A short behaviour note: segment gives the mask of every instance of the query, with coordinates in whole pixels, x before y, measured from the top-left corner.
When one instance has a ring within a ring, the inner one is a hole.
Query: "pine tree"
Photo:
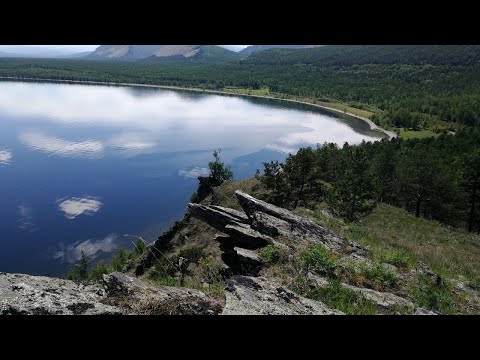
[[[364,148],[360,146],[351,146],[346,143],[342,150],[339,166],[339,180],[335,183],[333,197],[329,199],[330,205],[339,215],[350,221],[352,221],[371,212],[375,206],[374,193],[371,174],[369,170],[369,164],[366,152]]]
[[[462,180],[462,184],[468,196],[469,209],[468,212],[468,231],[472,231],[474,227],[475,223],[477,223],[477,232],[480,232],[480,223],[478,207],[480,200],[480,150],[477,150],[466,156],[464,163],[463,175]]]
[[[382,149],[374,159],[373,164],[373,170],[375,177],[374,181],[377,194],[377,200],[381,202],[387,202],[391,203],[395,199],[396,186],[395,188],[396,180],[396,162],[394,145],[390,143],[385,143]]]
[[[302,148],[294,155],[289,155],[283,168],[290,191],[291,201],[293,201],[293,208],[295,209],[301,202],[303,206],[307,205],[308,200],[312,199],[315,200],[316,196],[321,194],[321,189],[319,188],[319,184],[314,177],[314,168],[315,156],[313,150],[309,147],[307,148]]]
[[[77,278],[79,280],[88,280],[89,276],[88,271],[88,259],[84,252],[82,250],[81,253],[81,258],[76,270]]]
[[[269,192],[268,196],[266,200],[271,203],[278,206],[283,206],[285,202],[288,197],[287,190],[285,175],[282,169],[282,165],[277,161],[272,161],[268,163],[265,162],[263,163],[264,167],[263,175],[258,177],[260,181],[266,188]]]

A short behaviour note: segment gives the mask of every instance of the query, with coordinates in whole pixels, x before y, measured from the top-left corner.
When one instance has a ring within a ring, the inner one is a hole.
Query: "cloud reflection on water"
[[[12,152],[4,150],[1,150],[0,153],[0,165],[9,165],[11,164],[11,160],[13,156]]]
[[[17,221],[18,225],[18,228],[23,231],[26,231],[31,232],[35,231],[35,225],[33,221],[33,215],[32,207],[27,204],[23,203],[19,205],[18,206],[19,217]]]
[[[74,219],[82,214],[87,215],[91,215],[99,211],[102,205],[102,202],[92,197],[88,197],[82,198],[73,197],[66,200],[62,199],[58,201],[58,209],[63,212],[65,216],[69,219]]]
[[[210,172],[209,169],[205,168],[195,167],[189,170],[183,169],[178,172],[180,176],[183,176],[189,178],[197,178],[200,176],[208,176]]]
[[[278,102],[261,102],[243,98],[159,90],[99,86],[17,83],[2,83],[4,90],[0,92],[0,110],[27,119],[39,117],[68,128],[74,133],[79,129],[103,130],[95,138],[78,141],[65,140],[55,136],[28,133],[22,135],[22,141],[34,149],[62,156],[100,156],[107,147],[126,153],[142,153],[184,151],[207,149],[224,145],[233,146],[242,154],[253,152],[265,147],[290,153],[303,144],[333,142],[341,145],[345,142],[358,143],[365,139],[373,139],[368,135],[359,133],[347,125],[327,115],[293,108],[289,105]],[[132,96],[137,91],[152,96]],[[193,103],[186,98],[199,100]]]
[[[100,252],[111,252],[117,248],[116,242],[118,238],[115,234],[111,234],[100,240],[95,240],[89,239],[85,241],[81,242],[77,242],[73,244],[66,246],[63,243],[59,244],[59,250],[55,251],[53,255],[53,259],[61,260],[66,262],[73,263],[78,262],[81,258],[81,254],[82,252],[91,259],[93,259],[98,256]]]
[[[20,134],[19,139],[23,143],[29,148],[50,154],[65,157],[86,157],[95,158],[100,156],[104,152],[105,148],[104,144],[100,141],[87,139],[88,140],[72,141],[66,140],[56,137],[51,136],[38,132],[31,131]]]

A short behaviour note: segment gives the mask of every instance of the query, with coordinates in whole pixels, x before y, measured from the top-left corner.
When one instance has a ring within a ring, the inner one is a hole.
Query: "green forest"
[[[373,210],[376,205],[381,202],[403,208],[419,217],[436,220],[451,226],[463,228],[480,233],[480,127],[461,130],[454,136],[444,135],[434,138],[404,140],[397,138],[375,142],[364,142],[357,146],[351,146],[347,143],[340,147],[333,143],[320,145],[315,148],[302,148],[294,155],[289,155],[284,164],[276,162],[265,163],[262,176],[256,174],[269,191],[266,199],[278,205],[294,209],[298,207],[313,208],[321,201],[326,201],[333,212],[349,221],[358,220]]]
[[[184,62],[109,61],[41,59],[0,59],[0,76],[29,77],[68,80],[83,80],[111,82],[125,82],[189,87],[222,90],[228,87],[252,89],[268,88],[272,94],[302,97],[316,101],[339,102],[373,112],[372,120],[381,126],[411,129],[431,129],[437,132],[458,130],[463,127],[478,124],[480,117],[480,46],[328,46],[304,49],[274,49],[258,52],[243,59],[219,64]]]

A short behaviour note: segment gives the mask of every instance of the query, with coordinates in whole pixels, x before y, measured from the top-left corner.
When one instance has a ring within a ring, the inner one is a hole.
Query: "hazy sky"
[[[29,46],[33,46],[43,48],[47,48],[59,50],[66,50],[70,51],[70,50],[79,52],[95,50],[99,45],[26,45]],[[15,47],[16,46],[8,45],[0,45],[0,50],[3,49],[1,48],[6,49],[6,48],[11,49]],[[237,47],[241,49],[242,49],[249,45],[227,45]]]

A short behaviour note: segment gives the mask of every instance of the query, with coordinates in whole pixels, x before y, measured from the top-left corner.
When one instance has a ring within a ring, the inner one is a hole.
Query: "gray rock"
[[[249,224],[250,222],[248,218],[245,213],[234,209],[222,207],[221,206],[211,205],[210,208],[229,215],[234,218],[238,220],[237,221],[242,223]]]
[[[239,212],[232,209],[228,209],[217,206],[209,206],[193,203],[188,204],[189,213],[193,216],[199,219],[204,221],[211,226],[220,231],[224,231],[224,228],[228,225],[240,225],[247,221],[238,214]]]
[[[403,312],[407,309],[413,309],[414,307],[413,303],[410,301],[394,294],[390,293],[382,292],[367,288],[362,288],[351,285],[345,283],[341,283],[342,287],[361,293],[365,298],[370,300],[374,302],[378,306],[391,311],[392,312]],[[307,279],[311,282],[312,286],[316,287],[318,286],[322,287],[327,286],[329,282],[327,278],[310,272],[307,275]]]
[[[0,315],[7,315],[11,314],[38,315],[95,315],[122,314],[122,310],[117,307],[104,304],[105,298],[105,292],[100,285],[90,285],[78,284],[72,281],[55,278],[39,276],[33,276],[21,274],[14,274],[0,273]]]
[[[413,309],[414,306],[412,302],[408,300],[394,294],[390,293],[382,292],[367,288],[361,288],[346,284],[342,284],[343,287],[353,290],[362,294],[366,298],[373,301],[378,305],[386,309],[396,310],[401,311],[407,309]]]
[[[416,308],[414,312],[414,315],[439,315],[439,314],[433,311],[422,308]]]
[[[246,263],[250,263],[254,265],[261,265],[262,261],[261,260],[256,252],[256,251],[246,249],[237,247],[233,249],[237,252],[237,256],[242,260],[239,261]]]
[[[306,240],[313,243],[322,244],[335,251],[344,252],[348,254],[355,253],[361,256],[366,256],[369,251],[355,242],[345,238],[326,229],[321,226],[299,216],[290,211],[273,205],[257,199],[237,189],[235,193],[240,204],[251,221],[253,225],[260,229],[264,228],[268,225],[270,229],[269,231],[272,232],[271,228],[275,228],[278,233],[283,235],[292,241],[301,241]],[[267,218],[264,214],[269,215]]]
[[[109,304],[123,308],[126,313],[134,314],[175,315],[213,315],[222,312],[223,305],[221,301],[196,290],[178,287],[156,286],[152,285],[137,278],[129,276],[123,273],[114,272],[110,274],[104,275],[105,288]]]
[[[245,225],[227,225],[224,230],[226,234],[230,236],[234,242],[235,246],[253,250],[266,246],[272,243],[270,238],[249,227]]]
[[[235,315],[239,314],[246,315],[326,315],[343,314],[342,312],[330,309],[323,303],[302,297],[281,286],[274,281],[261,277],[256,278],[237,275],[227,280],[227,286],[225,290],[226,300],[226,304],[222,314],[225,315]]]

